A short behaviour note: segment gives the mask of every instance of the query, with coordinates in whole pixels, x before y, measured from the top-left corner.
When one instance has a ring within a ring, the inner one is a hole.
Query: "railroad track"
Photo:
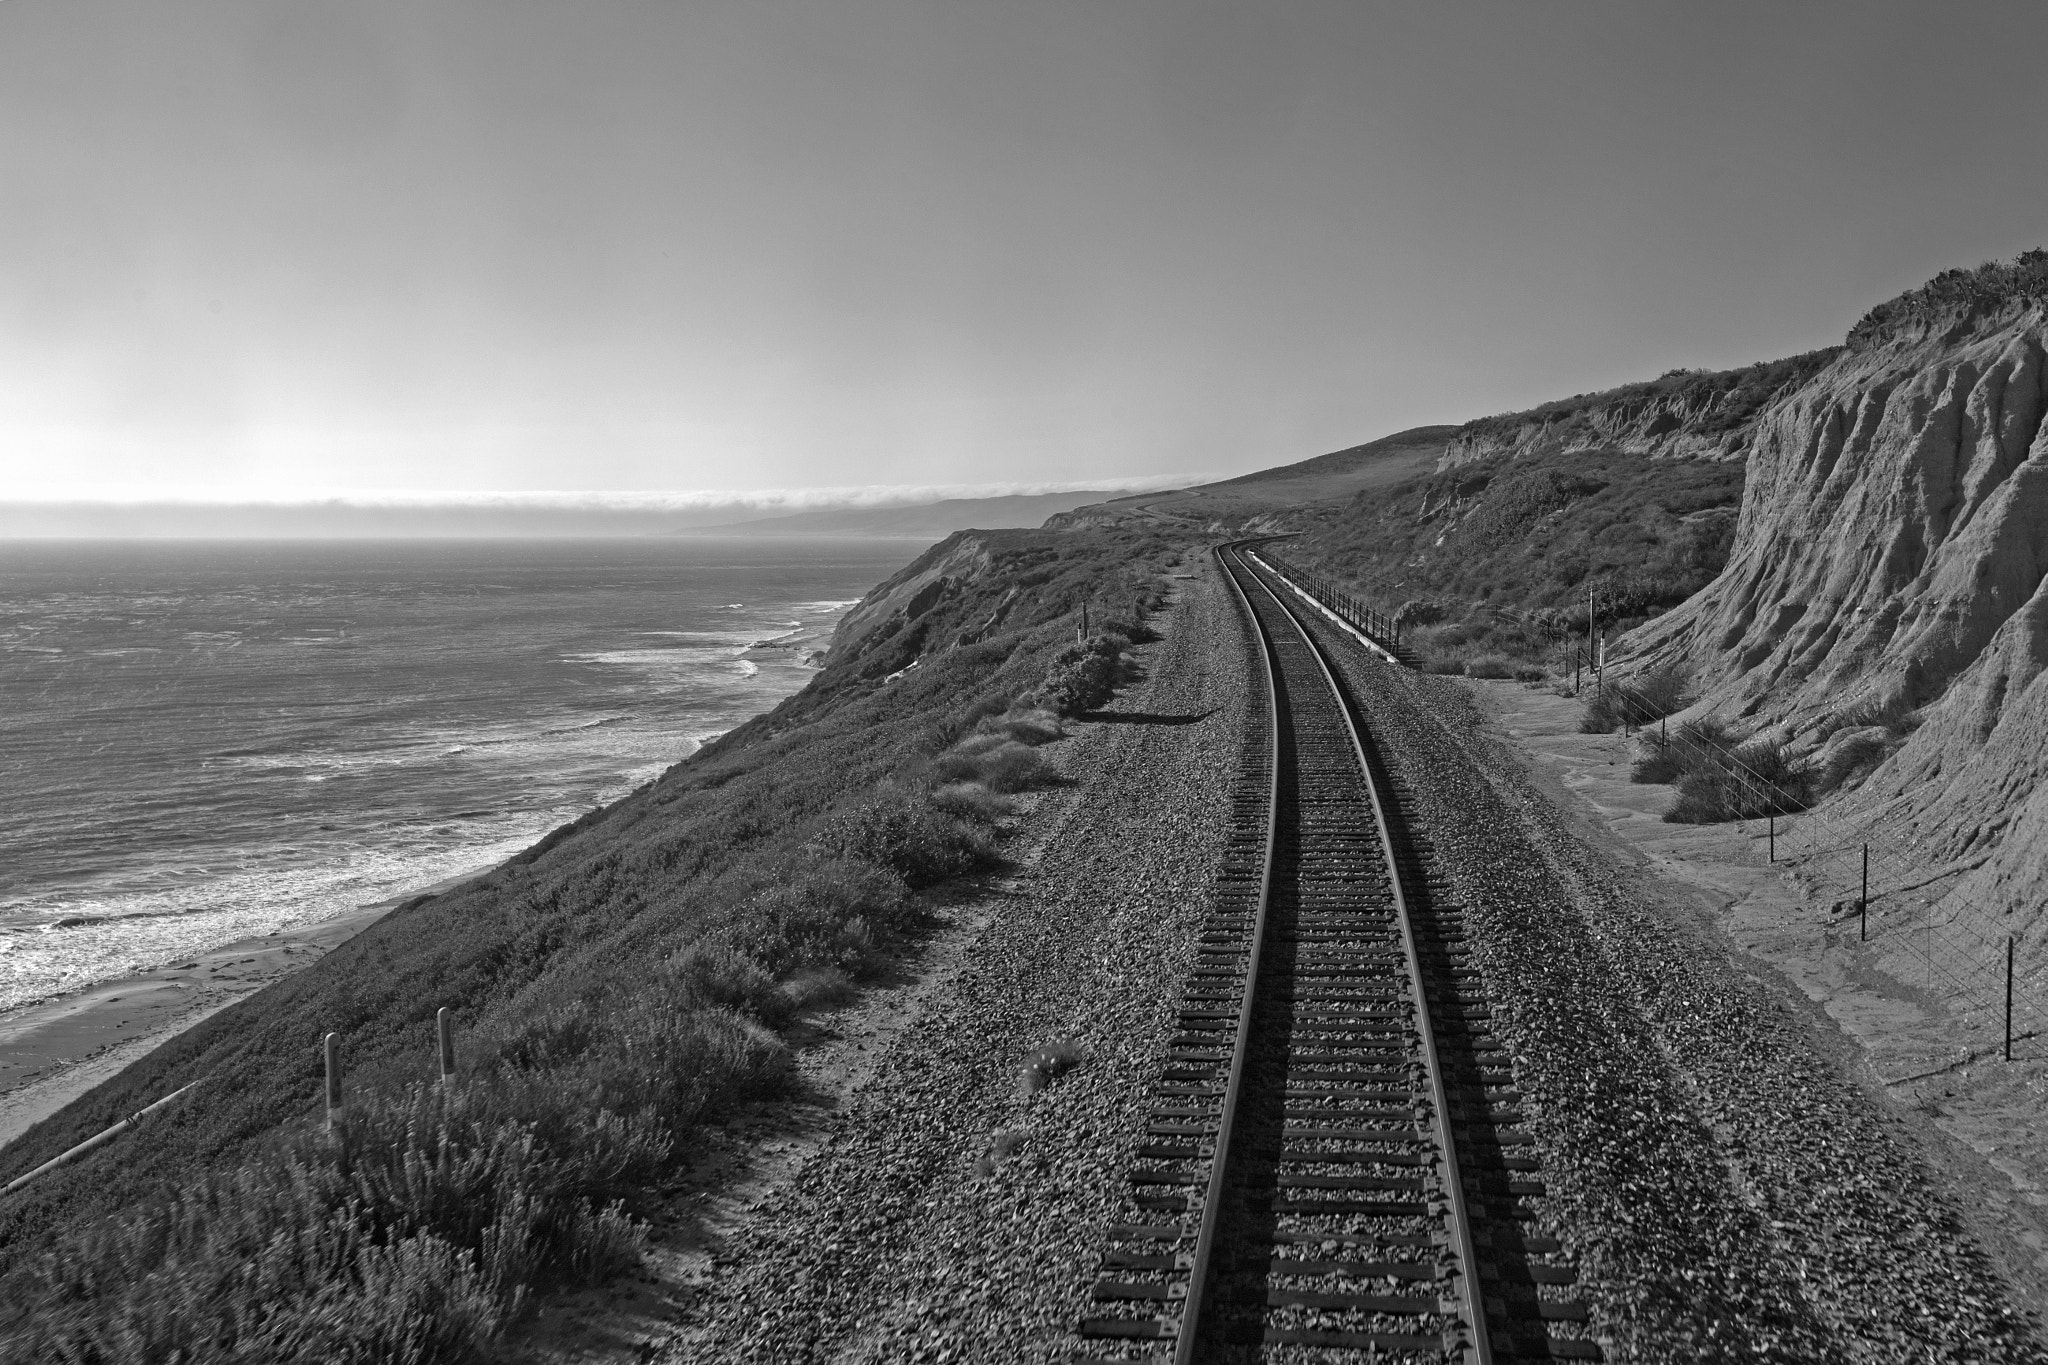
[[[1461,916],[1429,869],[1428,849],[1402,825],[1396,791],[1296,595],[1239,545],[1217,553],[1253,627],[1264,676],[1254,691],[1265,743],[1251,746],[1232,797],[1232,828],[1178,1022],[1128,1178],[1128,1219],[1111,1229],[1076,1359],[1192,1362],[1417,1358],[1480,1365],[1490,1361],[1601,1358],[1567,1289],[1575,1277],[1555,1240],[1534,1230],[1530,1199],[1543,1194],[1505,1051],[1488,1035],[1485,987],[1464,952]]]

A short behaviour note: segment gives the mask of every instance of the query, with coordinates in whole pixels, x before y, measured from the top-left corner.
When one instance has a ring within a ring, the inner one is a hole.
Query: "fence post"
[[[2005,1017],[2004,1045],[2003,1056],[2005,1062],[2010,1063],[2012,1059],[2013,980],[2014,976],[2014,938],[2009,934],[2007,942],[2006,962]]]
[[[453,1084],[455,1066],[455,1058],[452,1028],[452,1011],[444,1006],[438,1010],[436,1019],[441,1080],[445,1087]]]
[[[1769,861],[1775,864],[1775,813],[1771,812],[1767,814],[1768,823]]]
[[[1868,845],[1866,841],[1862,846],[1861,862],[1862,866],[1861,877],[1861,892],[1859,900],[1859,941],[1867,941],[1868,870]]]
[[[342,1105],[342,1084],[338,1033],[328,1032],[324,1039],[325,1081],[325,1097],[327,1116],[327,1129],[331,1134],[336,1126]]]

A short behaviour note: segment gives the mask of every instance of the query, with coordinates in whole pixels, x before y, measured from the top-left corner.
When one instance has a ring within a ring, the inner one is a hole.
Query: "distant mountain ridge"
[[[676,535],[837,536],[939,539],[962,530],[1028,529],[1037,527],[1053,516],[1117,495],[1115,490],[1096,490],[952,499],[908,506],[828,508],[793,514],[675,530]]]

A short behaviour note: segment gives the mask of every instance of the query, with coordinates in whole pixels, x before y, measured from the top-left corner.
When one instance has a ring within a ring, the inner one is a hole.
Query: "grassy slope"
[[[819,965],[801,937],[801,910],[774,901],[776,886],[819,859],[816,840],[876,791],[928,783],[930,759],[1042,678],[1053,655],[1072,639],[1074,612],[1083,601],[1146,599],[1175,549],[1144,532],[967,532],[936,547],[871,597],[887,606],[894,587],[950,562],[964,565],[938,588],[870,619],[861,635],[841,640],[813,685],[627,797],[558,831],[493,873],[446,894],[412,901],[299,975],[279,982],[174,1040],[22,1137],[0,1157],[0,1179],[15,1174],[189,1080],[207,1078],[199,1096],[152,1121],[140,1140],[122,1139],[12,1198],[0,1212],[0,1267],[18,1263],[48,1232],[139,1204],[210,1169],[228,1169],[316,1118],[321,1034],[341,1032],[353,1094],[396,1089],[430,1074],[431,1019],[443,1004],[456,1010],[466,1071],[500,1073],[532,1061],[536,1019],[629,1020],[661,963],[705,939],[741,947],[764,961],[772,978]],[[999,628],[976,637],[1006,601]]]
[[[1262,515],[1311,504],[1337,503],[1394,485],[1431,469],[1452,427],[1422,427],[1400,432],[1365,444],[1291,464],[1185,490],[1136,495],[1089,507],[1054,522],[1237,526]]]

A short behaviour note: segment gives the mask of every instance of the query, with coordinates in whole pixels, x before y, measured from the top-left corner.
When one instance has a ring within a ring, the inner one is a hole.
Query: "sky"
[[[1834,344],[1864,310],[1941,270],[2048,244],[2048,177],[2038,172],[2039,76],[2048,5],[1944,3],[1244,0],[5,0],[0,5],[0,501],[594,496],[836,488],[1127,487],[1283,464],[1413,426],[1463,420],[1685,367],[1724,367]]]

